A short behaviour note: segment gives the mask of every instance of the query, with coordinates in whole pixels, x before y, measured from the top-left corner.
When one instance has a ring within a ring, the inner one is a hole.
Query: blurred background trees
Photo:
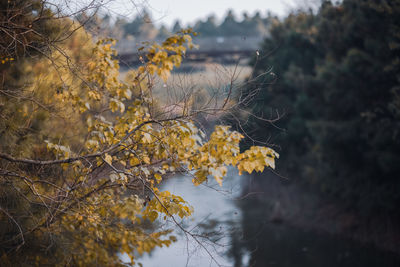
[[[400,181],[398,177],[400,169],[400,143],[399,139],[400,121],[398,104],[400,79],[399,73],[400,51],[400,1],[346,0],[337,5],[325,0],[317,12],[305,11],[293,14],[271,27],[271,34],[263,43],[260,57],[254,58],[252,64],[256,66],[253,78],[270,70],[279,77],[272,85],[268,84],[274,79],[256,79],[251,88],[260,88],[260,92],[254,101],[251,110],[257,114],[281,114],[282,118],[274,124],[263,123],[251,116],[244,130],[250,131],[255,139],[266,141],[279,147],[283,158],[278,164],[279,171],[331,198],[338,200],[348,209],[369,217],[383,215],[397,218],[400,214],[398,207],[400,203]],[[265,136],[266,131],[272,135]]]
[[[114,21],[107,20],[108,16],[99,14],[95,17],[91,18],[89,22],[85,24],[85,28],[91,32],[96,28],[98,33],[100,29],[106,28],[105,25],[110,29],[107,33],[116,38],[128,38],[133,37],[139,40],[144,41],[156,38],[162,38],[166,32],[174,33],[179,31],[184,27],[191,27],[200,34],[199,38],[206,37],[221,37],[240,36],[245,37],[264,36],[268,34],[271,22],[278,19],[269,12],[263,17],[259,11],[252,16],[244,12],[239,19],[232,10],[229,10],[224,18],[220,21],[213,15],[208,16],[205,20],[197,20],[191,25],[181,25],[180,21],[176,20],[174,24],[169,27],[164,25],[158,26],[157,21],[153,21],[151,14],[148,10],[144,9],[129,21],[125,18],[118,18]],[[81,16],[77,19],[80,21],[85,17]]]

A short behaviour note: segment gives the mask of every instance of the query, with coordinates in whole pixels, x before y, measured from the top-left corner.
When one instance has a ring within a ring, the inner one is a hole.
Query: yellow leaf
[[[162,176],[160,174],[156,173],[154,176],[158,183],[160,183],[162,179]]]
[[[143,159],[143,160],[146,164],[150,164],[151,162],[149,157],[148,156],[144,156]]]
[[[143,136],[143,141],[146,143],[152,143],[152,138],[150,134],[148,133],[144,133]]]
[[[148,217],[151,222],[152,220],[152,222],[157,219],[158,215],[159,214],[155,211],[150,211],[148,215],[146,216]]]
[[[112,157],[108,154],[106,153],[104,157],[104,160],[110,165],[112,165]]]
[[[131,166],[135,166],[139,164],[140,162],[140,160],[138,158],[134,157],[130,159],[129,162]]]

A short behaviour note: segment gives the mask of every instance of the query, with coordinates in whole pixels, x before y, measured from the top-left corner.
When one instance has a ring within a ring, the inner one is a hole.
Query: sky
[[[256,11],[260,11],[264,17],[269,9],[275,15],[282,16],[288,12],[293,7],[295,7],[299,0],[215,0],[124,0],[125,2],[120,4],[118,8],[121,12],[125,12],[124,15],[129,16],[132,14],[133,9],[141,10],[144,6],[150,11],[154,22],[158,24],[165,24],[169,26],[178,18],[185,27],[188,23],[192,23],[199,19],[205,19],[208,15],[213,14],[220,20],[224,17],[228,9],[232,9],[237,17],[241,18],[242,13],[245,11],[250,15],[254,14]]]

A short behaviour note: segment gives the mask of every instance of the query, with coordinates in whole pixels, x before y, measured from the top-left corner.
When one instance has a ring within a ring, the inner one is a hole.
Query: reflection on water
[[[263,267],[267,266],[286,267],[319,267],[348,266],[355,267],[360,266],[367,267],[400,266],[400,260],[397,256],[326,234],[305,231],[291,226],[285,222],[270,217],[275,210],[265,206],[266,202],[260,200],[260,194],[240,199],[242,184],[247,182],[250,177],[238,176],[236,171],[231,171],[222,188],[212,182],[205,186],[194,187],[190,177],[178,176],[168,180],[163,186],[162,190],[168,190],[172,193],[180,195],[196,208],[192,219],[183,222],[184,227],[200,237],[203,247],[181,232],[178,237],[178,241],[168,248],[157,249],[150,255],[143,256],[139,261],[146,267],[219,266],[211,259],[209,252],[221,266],[246,266]],[[161,227],[173,227],[172,222]],[[269,194],[263,194],[261,198],[267,199]],[[259,176],[255,179],[264,179]]]
[[[241,202],[243,219],[242,223],[243,231],[242,235],[244,239],[236,238],[233,246],[233,255],[240,255],[244,252],[250,252],[249,266],[260,267],[268,266],[287,267],[297,266],[300,267],[318,266],[331,267],[354,267],[361,266],[365,267],[396,266],[400,266],[400,260],[389,253],[381,252],[369,247],[363,246],[357,243],[337,238],[331,235],[306,231],[281,223],[272,222],[267,210],[260,206],[260,202],[254,199],[247,199]],[[239,264],[234,266],[243,266]]]

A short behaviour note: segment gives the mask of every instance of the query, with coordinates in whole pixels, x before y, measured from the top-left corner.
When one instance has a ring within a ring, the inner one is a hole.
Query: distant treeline
[[[132,37],[144,40],[159,38],[161,39],[169,36],[185,27],[191,27],[203,37],[232,36],[265,36],[272,22],[278,19],[269,12],[263,17],[260,12],[256,12],[252,17],[245,12],[239,20],[230,9],[221,23],[218,23],[216,17],[213,15],[208,16],[205,20],[199,20],[192,25],[188,25],[182,26],[178,19],[171,28],[164,25],[158,26],[154,24],[150,14],[145,9],[136,15],[132,20],[127,20],[119,17],[114,23],[109,16],[93,16],[89,18],[81,16],[77,18],[81,22],[85,21],[85,28],[93,32],[109,36],[110,35],[119,39]]]
[[[294,13],[271,27],[270,35],[263,44],[258,59],[254,58],[251,64],[256,66],[250,92],[257,88],[261,88],[251,107],[251,111],[257,115],[273,119],[278,113],[282,116],[277,122],[269,123],[250,116],[244,130],[254,138],[275,144],[281,155],[277,169],[279,173],[289,177],[293,181],[300,181],[321,193],[344,204],[347,208],[369,216],[383,214],[400,217],[400,0],[344,0],[338,5],[325,0],[317,12],[310,11]],[[271,69],[274,74],[268,73]]]

